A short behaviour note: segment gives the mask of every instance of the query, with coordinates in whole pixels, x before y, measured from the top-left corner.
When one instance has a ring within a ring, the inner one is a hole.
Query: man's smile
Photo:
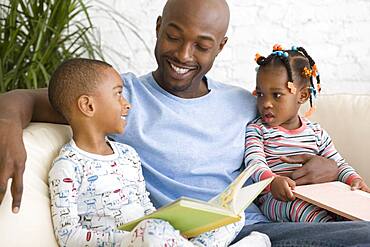
[[[181,65],[170,60],[167,60],[168,63],[170,68],[171,73],[175,79],[183,79],[191,74],[191,72],[195,71],[197,68],[197,66]]]

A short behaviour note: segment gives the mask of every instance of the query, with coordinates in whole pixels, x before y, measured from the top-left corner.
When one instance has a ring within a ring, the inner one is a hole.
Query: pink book
[[[344,217],[350,220],[359,220],[370,221],[370,193],[358,190],[352,191],[349,185],[337,181],[335,182],[330,182],[326,183],[297,186],[293,191],[296,197],[313,204]]]

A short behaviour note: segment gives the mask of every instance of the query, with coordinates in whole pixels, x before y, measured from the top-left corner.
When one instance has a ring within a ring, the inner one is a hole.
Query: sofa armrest
[[[23,138],[27,153],[26,168],[24,174],[24,188],[21,207],[18,214],[11,213],[11,206],[10,181],[3,202],[0,207],[0,246],[43,246],[48,247],[57,246],[53,230],[50,212],[50,204],[47,178],[51,162],[57,155],[61,146],[67,142],[71,137],[71,130],[69,126],[65,125],[42,123],[32,123],[23,131]]]

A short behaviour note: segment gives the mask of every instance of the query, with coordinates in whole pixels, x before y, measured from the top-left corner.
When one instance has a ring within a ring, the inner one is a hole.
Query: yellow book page
[[[273,179],[273,177],[252,184],[242,188],[237,192],[233,201],[233,208],[235,213],[238,214],[244,211],[254,200],[265,188],[265,187],[269,185]]]
[[[235,208],[236,203],[238,194],[248,178],[253,174],[257,167],[257,165],[251,165],[244,170],[240,174],[225,190],[215,197],[210,200],[209,199],[209,203],[216,205],[217,205],[226,209],[230,210],[236,214],[240,213],[239,209],[243,207],[244,206],[239,206],[239,201],[237,204],[237,208]],[[252,190],[250,196],[252,201],[256,198],[259,193],[256,194],[256,191]],[[245,187],[245,190],[249,190],[250,185]],[[244,197],[245,199],[246,197],[246,193],[243,193]],[[261,192],[264,189],[262,188]]]

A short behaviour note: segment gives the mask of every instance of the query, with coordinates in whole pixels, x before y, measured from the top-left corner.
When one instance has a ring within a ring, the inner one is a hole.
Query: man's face
[[[155,50],[155,56],[157,61],[158,67],[154,74],[155,79],[160,86],[170,93],[180,97],[187,98],[199,97],[209,92],[206,85],[202,80],[203,76],[210,70],[217,55],[222,49],[227,39],[224,35],[227,27],[224,23],[223,17],[203,10],[201,5],[194,11],[192,7],[179,5],[178,7],[173,7],[162,17],[158,17],[156,30],[157,34],[157,40]]]

